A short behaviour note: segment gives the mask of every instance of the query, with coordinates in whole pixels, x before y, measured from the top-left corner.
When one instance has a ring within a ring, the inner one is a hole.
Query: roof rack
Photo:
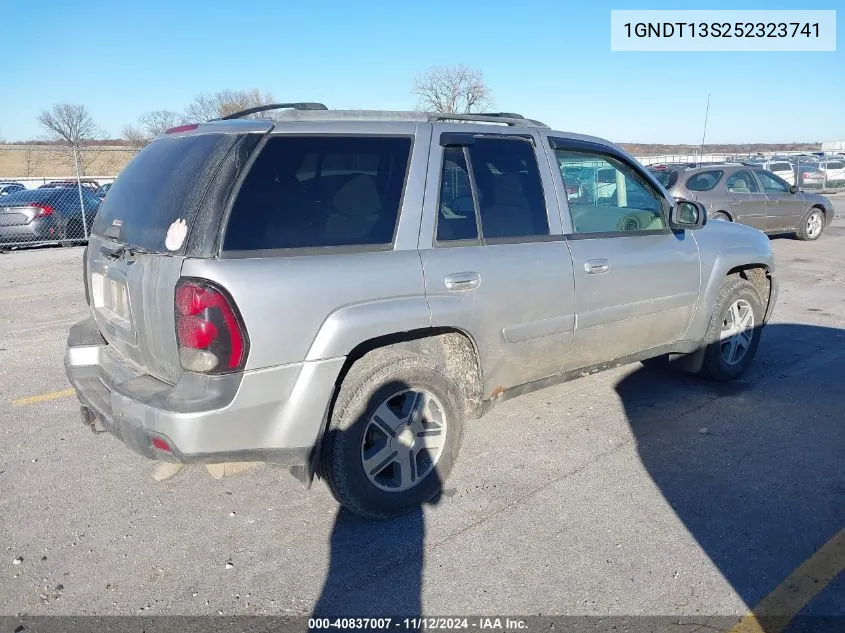
[[[536,120],[526,118],[519,114],[513,113],[488,113],[470,114],[448,113],[433,113],[428,115],[429,121],[455,121],[478,122],[503,123],[509,126],[527,126],[548,128],[548,125]]]
[[[211,119],[211,121],[222,120],[229,120],[241,118],[248,115],[278,109],[315,110],[327,110],[328,108],[323,103],[309,102],[295,102],[291,103],[285,103],[267,104],[250,108],[240,111],[215,119]]]

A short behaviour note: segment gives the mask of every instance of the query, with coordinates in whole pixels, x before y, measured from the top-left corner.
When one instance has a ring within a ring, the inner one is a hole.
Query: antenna
[[[708,92],[706,109],[705,113],[704,126],[701,144],[700,149],[700,157],[704,158],[703,157],[703,150],[705,142],[707,125],[709,112],[710,96]]]

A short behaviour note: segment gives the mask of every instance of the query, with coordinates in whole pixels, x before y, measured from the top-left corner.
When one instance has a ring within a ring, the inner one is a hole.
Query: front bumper
[[[344,358],[299,363],[221,376],[205,376],[188,372],[174,385],[160,381],[124,359],[102,339],[92,318],[74,325],[69,336],[65,357],[66,373],[82,405],[82,418],[94,431],[108,431],[137,453],[152,459],[185,463],[216,463],[230,461],[263,461],[289,466],[305,466],[323,430],[328,407]],[[165,451],[155,447],[153,442],[157,437],[172,449]]]

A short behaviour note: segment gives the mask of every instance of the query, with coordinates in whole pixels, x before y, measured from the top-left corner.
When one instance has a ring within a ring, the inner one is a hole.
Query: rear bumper
[[[137,453],[151,459],[189,463],[210,463],[230,461],[264,461],[290,466],[307,466],[313,448],[323,430],[326,413],[344,358],[300,363],[213,377],[186,372],[176,385],[167,384],[145,373],[119,356],[101,337],[94,321],[90,319],[74,325],[69,336],[65,358],[66,373],[83,407],[82,419],[96,431],[108,431]],[[168,452],[153,447],[153,441],[158,437],[172,449]]]
[[[49,218],[38,218],[26,224],[22,225],[0,226],[0,244],[12,244],[25,242],[51,240],[58,239],[58,235],[53,223]]]

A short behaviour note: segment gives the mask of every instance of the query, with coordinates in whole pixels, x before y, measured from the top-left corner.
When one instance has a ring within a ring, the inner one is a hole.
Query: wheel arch
[[[446,327],[423,328],[377,336],[361,342],[349,352],[336,381],[335,392],[339,389],[347,373],[354,363],[367,354],[380,350],[415,353],[432,359],[447,372],[463,397],[468,417],[479,417],[481,408],[482,392],[482,375],[481,364],[476,343],[470,334],[458,328]]]
[[[433,359],[451,378],[462,398],[466,419],[479,418],[482,413],[482,366],[476,342],[468,332],[454,327],[425,327],[411,330],[378,335],[361,341],[350,350],[337,376],[319,433],[313,448],[308,466],[291,469],[291,473],[305,485],[309,487],[317,470],[322,441],[329,424],[340,389],[349,371],[356,362],[368,354],[379,352],[410,352]]]

